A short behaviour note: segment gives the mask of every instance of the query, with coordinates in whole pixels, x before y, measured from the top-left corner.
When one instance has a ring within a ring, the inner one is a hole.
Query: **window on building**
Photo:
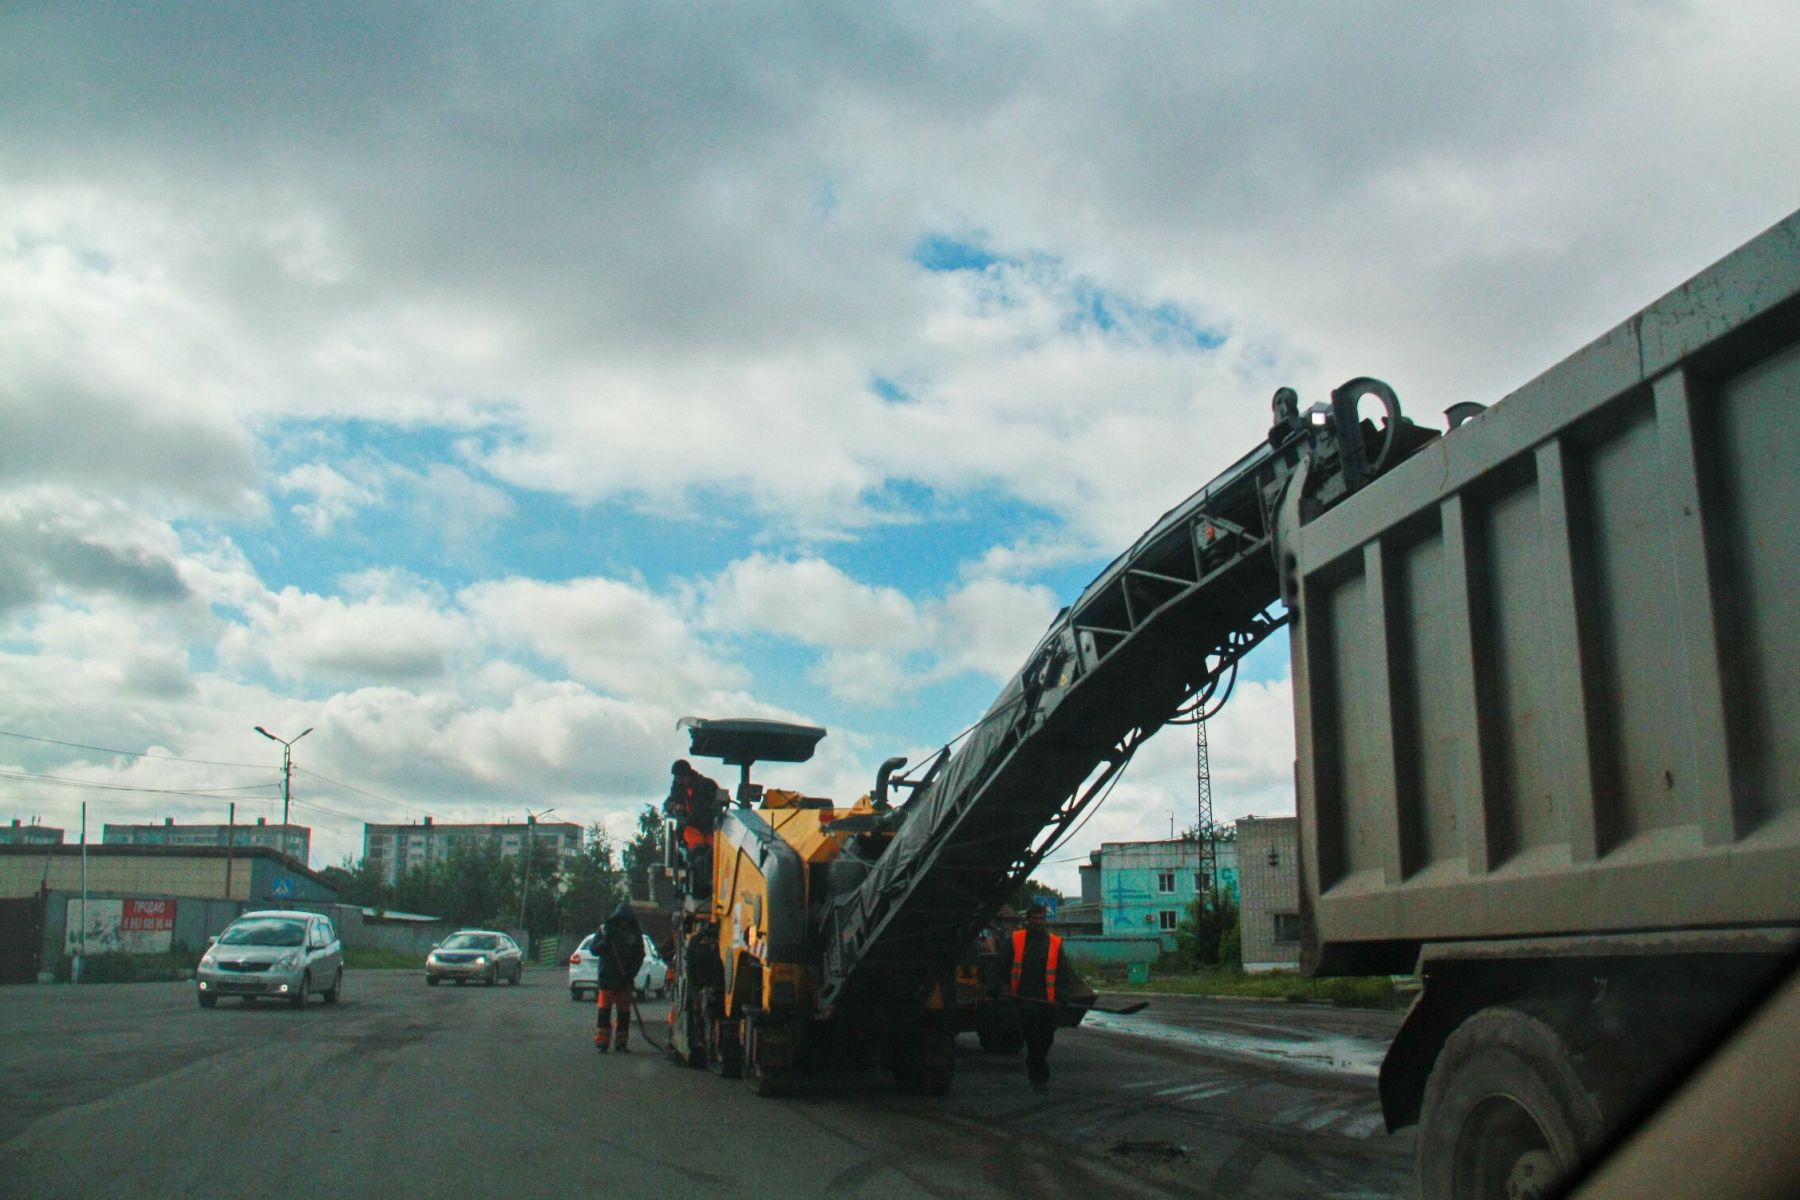
[[[1203,872],[1196,872],[1194,875],[1194,888],[1196,892],[1203,892],[1205,889],[1205,876]]]
[[[1164,931],[1174,931],[1178,924],[1178,913],[1173,910],[1163,910],[1159,913],[1160,921],[1160,928]]]
[[[1298,913],[1277,913],[1273,915],[1274,931],[1274,941],[1279,942],[1297,942],[1301,940],[1301,927]]]
[[[1158,873],[1158,892],[1163,893],[1172,893],[1175,889],[1175,875],[1173,871]]]

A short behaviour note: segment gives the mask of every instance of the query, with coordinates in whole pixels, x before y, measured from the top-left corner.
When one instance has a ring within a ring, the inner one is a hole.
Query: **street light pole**
[[[289,804],[291,792],[291,749],[293,744],[314,730],[310,727],[292,739],[282,739],[259,725],[254,727],[256,732],[284,745],[283,784],[282,842],[285,848],[287,837],[287,827],[289,823]]]
[[[531,865],[533,856],[535,824],[538,818],[552,813],[556,810],[552,807],[534,815],[527,809],[527,841],[524,848],[525,861],[522,876],[521,896],[519,907],[518,929],[526,932],[529,942],[529,934],[525,926],[525,911]]]

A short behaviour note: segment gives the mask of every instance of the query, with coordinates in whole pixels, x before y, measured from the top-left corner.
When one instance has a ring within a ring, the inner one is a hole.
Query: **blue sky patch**
[[[963,271],[985,271],[1005,260],[975,243],[939,234],[923,236],[913,249],[912,260],[926,270],[936,273]]]

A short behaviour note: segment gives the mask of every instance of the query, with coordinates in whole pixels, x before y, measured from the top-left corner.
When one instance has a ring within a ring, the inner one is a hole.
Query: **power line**
[[[327,777],[302,767],[296,766],[294,771],[333,786],[401,809],[426,815],[434,815],[431,810],[416,807]]]
[[[0,729],[0,736],[70,748],[89,750],[101,753],[128,757],[153,759],[207,765],[248,768],[261,770],[266,769],[266,765],[195,759],[172,755],[130,751],[71,742],[23,734]]]
[[[80,780],[41,774],[0,770],[0,779],[37,783],[79,790],[132,793],[147,795],[168,795],[201,798],[222,798],[226,793],[250,791],[275,785],[270,784],[246,785],[203,790],[154,788],[89,780]]]

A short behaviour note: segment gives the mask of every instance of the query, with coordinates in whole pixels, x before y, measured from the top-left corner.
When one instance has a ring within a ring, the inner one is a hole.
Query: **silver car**
[[[481,930],[464,930],[453,934],[432,950],[426,959],[425,976],[427,984],[435,986],[443,979],[453,979],[460,983],[478,979],[490,987],[503,977],[512,986],[522,981],[523,954],[516,942],[504,932]]]
[[[261,911],[242,914],[214,939],[195,970],[198,1001],[202,1008],[213,1008],[221,996],[241,995],[247,1003],[264,996],[284,1000],[294,1007],[303,1006],[309,993],[319,992],[327,1003],[336,1003],[341,992],[343,976],[342,945],[330,920],[323,915],[289,911]]]

